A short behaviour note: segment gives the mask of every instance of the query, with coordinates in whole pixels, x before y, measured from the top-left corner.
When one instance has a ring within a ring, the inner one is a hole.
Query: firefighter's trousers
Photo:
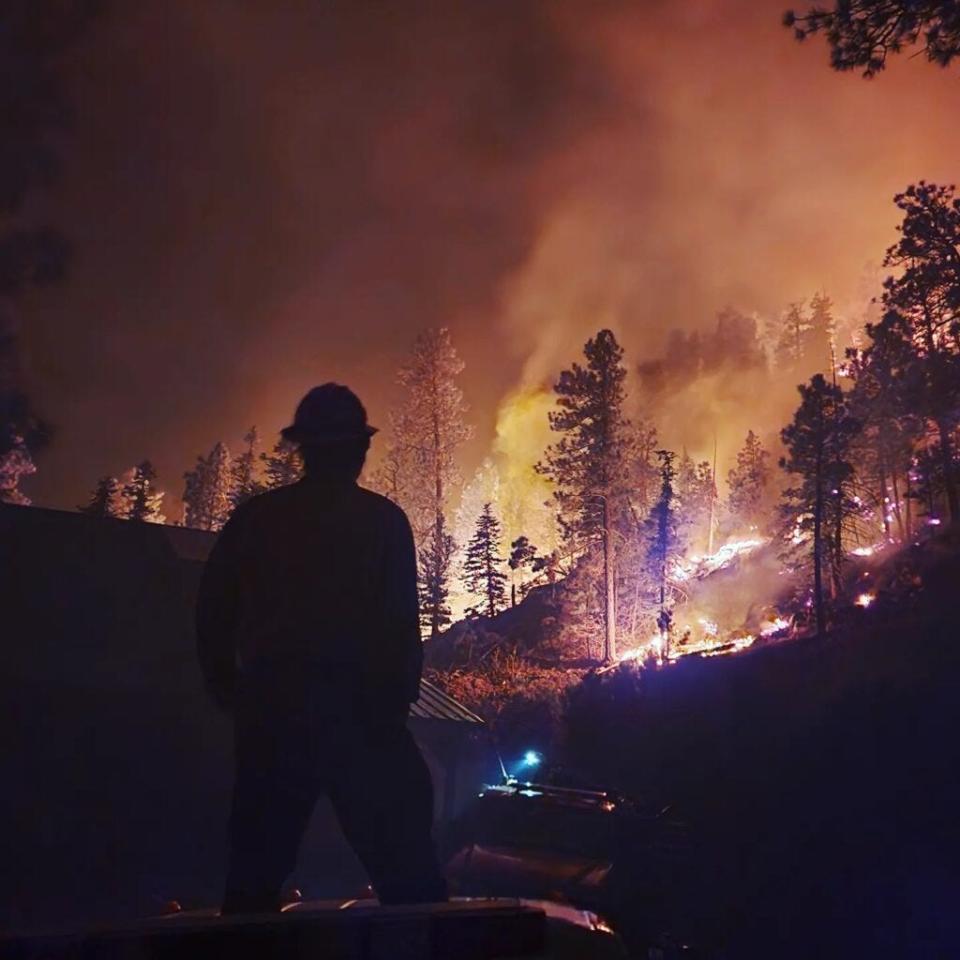
[[[223,913],[262,912],[279,910],[282,885],[295,866],[298,848],[320,794],[328,795],[346,837],[364,867],[381,903],[396,904],[441,901],[447,898],[431,837],[433,793],[429,770],[402,717],[372,717],[344,711],[337,715],[323,698],[313,698],[314,708],[294,695],[292,703],[264,703],[260,697],[248,697],[238,702],[235,726],[236,775],[230,824],[230,856]]]

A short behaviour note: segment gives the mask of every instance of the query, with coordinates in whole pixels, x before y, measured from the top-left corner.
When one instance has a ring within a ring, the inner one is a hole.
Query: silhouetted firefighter
[[[197,608],[198,650],[208,689],[217,703],[235,713],[236,776],[230,827],[230,859],[223,913],[278,910],[282,883],[294,867],[299,844],[320,792],[329,795],[346,836],[363,863],[382,903],[442,901],[446,893],[431,841],[432,787],[425,763],[405,724],[409,706],[418,696],[422,661],[413,537],[404,513],[392,502],[356,485],[373,433],[361,402],[347,387],[329,383],[311,390],[298,405],[294,422],[281,435],[299,446],[306,472],[302,481],[256,496],[239,507],[221,533],[205,570]]]

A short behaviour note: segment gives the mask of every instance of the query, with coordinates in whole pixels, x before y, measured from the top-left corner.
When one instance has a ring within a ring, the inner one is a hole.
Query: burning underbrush
[[[492,618],[473,617],[460,621],[426,646],[427,675],[453,696],[505,731],[520,729],[528,736],[555,727],[562,711],[565,693],[593,672],[605,673],[621,665],[654,670],[691,655],[716,656],[740,651],[756,643],[791,635],[791,622],[778,615],[776,604],[786,588],[775,549],[767,539],[756,536],[727,542],[712,554],[690,556],[675,566],[672,579],[680,586],[671,637],[667,642],[652,628],[640,644],[629,639],[613,664],[600,667],[569,639],[563,620],[566,581],[560,580],[533,588],[517,605]]]
[[[683,662],[742,654],[810,636],[815,632],[807,580],[784,566],[781,541],[754,536],[730,540],[712,554],[689,556],[676,564],[671,577],[677,588],[669,633],[651,627],[639,641],[624,641],[614,664],[600,665],[564,646],[563,623],[557,618],[563,609],[565,580],[533,588],[517,605],[491,619],[479,617],[462,620],[426,646],[428,677],[498,727],[503,736],[545,744],[555,739],[569,692],[589,676],[605,677],[616,671],[673,671]],[[938,562],[958,546],[943,535],[905,549],[887,541],[852,551],[844,570],[844,592],[830,603],[830,628],[835,632],[872,622],[889,611],[913,603],[924,585],[924,567]]]

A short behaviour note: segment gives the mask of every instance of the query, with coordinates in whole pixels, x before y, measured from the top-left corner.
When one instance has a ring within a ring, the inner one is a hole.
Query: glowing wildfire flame
[[[778,615],[773,619],[762,624],[759,632],[762,637],[767,637],[780,632],[789,628],[791,624],[789,620]]]
[[[853,556],[865,558],[873,556],[889,547],[894,541],[884,539],[870,545],[856,547],[850,551]]]
[[[677,562],[674,567],[673,574],[674,578],[679,581],[687,581],[693,579],[700,579],[728,566],[739,557],[750,553],[767,543],[766,539],[754,538],[735,541],[729,541],[712,554],[694,556]]]
[[[688,625],[678,629],[679,640],[666,648],[666,640],[660,632],[656,632],[645,642],[621,652],[617,659],[617,663],[634,662],[641,666],[652,660],[659,665],[672,662],[687,656],[715,656],[739,652],[751,646],[756,641],[756,636],[747,634],[725,635],[719,623],[706,616],[700,616],[694,621],[699,627],[694,638],[692,628]],[[674,581],[699,580],[728,567],[740,558],[753,552],[768,543],[768,539],[755,537],[729,541],[711,554],[696,555],[676,562],[671,570]],[[789,622],[779,617],[767,625],[765,633],[775,633],[789,626]]]
[[[727,655],[739,652],[749,647],[754,643],[756,638],[752,635],[745,635],[734,639],[715,648],[702,651],[700,655],[704,657]]]
[[[548,415],[554,404],[553,394],[544,388],[535,387],[515,390],[502,401],[498,410],[493,454],[499,477],[499,489],[496,508],[503,527],[504,540],[508,543],[520,535],[526,535],[545,555],[558,547],[557,526],[551,511],[544,506],[551,500],[552,488],[548,480],[536,472],[534,465],[542,458],[545,447],[551,442]]]

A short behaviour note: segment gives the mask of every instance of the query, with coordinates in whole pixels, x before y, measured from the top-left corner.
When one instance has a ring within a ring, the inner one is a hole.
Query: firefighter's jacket
[[[245,684],[269,676],[277,678],[274,700],[284,699],[284,677],[295,678],[295,688],[306,681],[318,697],[330,698],[332,713],[357,710],[367,716],[405,714],[407,706],[417,699],[422,665],[422,651],[419,631],[415,549],[410,526],[403,511],[390,501],[353,483],[309,479],[257,496],[239,507],[221,532],[205,568],[197,603],[196,620],[199,658],[208,689],[219,702],[228,707]]]

